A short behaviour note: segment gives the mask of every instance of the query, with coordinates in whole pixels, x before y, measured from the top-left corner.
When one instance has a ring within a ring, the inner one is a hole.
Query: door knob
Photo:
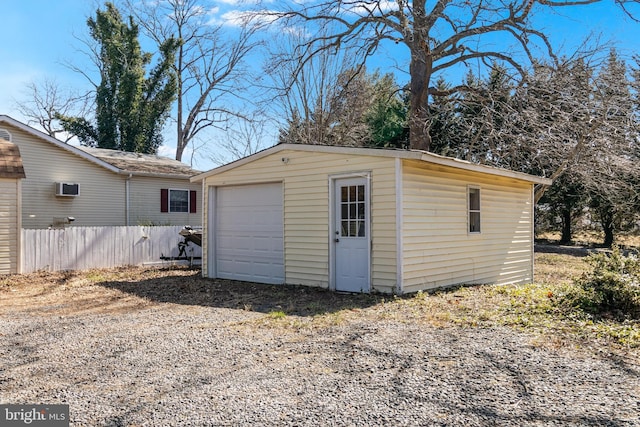
[[[336,238],[335,241],[336,243],[340,241],[339,238]]]

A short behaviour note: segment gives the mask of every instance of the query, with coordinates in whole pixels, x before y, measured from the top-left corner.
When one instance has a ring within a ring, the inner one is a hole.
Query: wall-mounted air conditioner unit
[[[75,183],[56,183],[56,196],[74,197],[79,195],[79,184]]]

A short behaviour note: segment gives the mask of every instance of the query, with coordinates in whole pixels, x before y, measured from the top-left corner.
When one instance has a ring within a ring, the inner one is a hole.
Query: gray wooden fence
[[[73,270],[83,270],[95,268],[109,268],[121,266],[156,264],[162,263],[161,257],[175,257],[179,255],[178,243],[184,239],[178,234],[183,226],[114,226],[110,227],[69,227],[65,229],[22,229],[22,273],[28,273],[40,270],[52,271]],[[187,256],[201,257],[201,247],[190,243],[186,249]]]

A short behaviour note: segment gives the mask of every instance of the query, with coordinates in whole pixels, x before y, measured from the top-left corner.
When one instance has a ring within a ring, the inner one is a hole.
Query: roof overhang
[[[396,158],[420,161],[443,166],[474,172],[514,179],[540,185],[552,185],[551,179],[505,169],[477,164],[418,150],[347,147],[299,144],[279,144],[254,154],[229,163],[192,177],[190,182],[196,182],[260,159],[284,151],[297,151],[367,156]]]
[[[63,142],[27,125],[16,120],[6,115],[0,115],[0,124],[5,123],[21,130],[35,137],[43,140],[49,143],[106,169],[119,175],[177,179],[190,179],[193,175],[180,174],[137,171],[122,169],[95,156],[80,148]]]
[[[177,179],[181,179],[188,180],[192,182],[197,182],[200,180],[193,180],[191,175],[162,173],[146,172],[133,171],[121,170],[119,173],[122,175],[129,175],[139,177],[151,177],[156,178]]]
[[[98,165],[115,173],[119,173],[120,169],[89,154],[78,148],[63,142],[25,124],[5,115],[0,115],[0,124],[5,123],[21,130],[35,137],[46,141],[51,144],[78,156],[83,158],[88,161]]]

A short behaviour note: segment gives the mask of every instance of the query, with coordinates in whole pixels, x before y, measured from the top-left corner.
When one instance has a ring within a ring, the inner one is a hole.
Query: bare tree
[[[90,94],[79,94],[63,88],[57,81],[50,79],[45,79],[40,82],[32,82],[27,85],[26,90],[26,96],[24,101],[16,102],[18,111],[26,118],[29,125],[37,124],[50,136],[67,142],[74,137],[65,131],[59,121],[56,117],[60,115],[67,116],[75,115],[80,116],[84,116],[89,112],[90,98]]]
[[[378,71],[370,73],[365,65],[354,60],[357,56],[353,49],[320,52],[303,64],[299,63],[294,51],[307,37],[306,33],[284,29],[285,36],[273,44],[266,71],[273,85],[267,89],[276,93],[276,102],[271,102],[270,107],[280,119],[278,125],[280,129],[279,142],[351,146],[398,144],[398,140],[402,135],[405,116],[402,92],[391,73],[383,75]],[[322,28],[323,33],[330,34],[332,29]]]
[[[258,26],[253,24],[247,17],[239,17],[233,32],[222,23],[213,22],[208,12],[215,5],[205,0],[176,0],[141,2],[125,0],[128,8],[151,39],[159,45],[171,37],[175,37],[182,41],[176,56],[175,69],[178,79],[178,90],[175,117],[177,137],[175,158],[180,161],[186,148],[194,138],[207,128],[225,129],[230,117],[243,116],[243,112],[233,107],[235,100],[241,97],[244,89],[250,85],[250,77],[245,65],[246,58],[257,45],[253,37]]]
[[[269,48],[269,57],[265,71],[271,82],[267,90],[275,93],[275,102],[271,102],[271,112],[280,118],[278,125],[281,129],[280,142],[312,144],[329,144],[331,138],[329,134],[333,125],[337,120],[336,108],[341,94],[341,89],[346,84],[345,77],[358,67],[350,50],[334,51],[324,51],[307,60],[304,64],[300,64],[295,54],[296,47],[306,40],[306,36],[303,32],[283,31],[283,35],[274,39]],[[323,34],[329,34],[329,28],[321,29]]]
[[[537,27],[532,19],[532,14],[549,13],[559,8],[603,2],[603,0],[489,0],[485,1],[441,0],[430,2],[423,0],[327,0],[319,2],[296,2],[294,7],[271,13],[291,25],[301,25],[314,34],[316,29],[329,25],[336,30],[329,34],[319,33],[298,46],[297,53],[301,69],[305,63],[322,52],[339,50],[348,46],[357,46],[359,60],[364,61],[387,42],[404,45],[408,50],[410,61],[409,67],[411,100],[409,124],[410,128],[410,144],[412,148],[429,150],[431,139],[429,132],[429,104],[431,96],[443,94],[431,83],[433,76],[459,66],[464,66],[471,61],[480,66],[489,65],[493,61],[502,61],[522,76],[526,76],[526,66],[542,55],[555,61],[556,56],[548,33]],[[630,17],[632,15],[625,7],[637,0],[615,0]],[[497,35],[503,40],[499,43],[494,42]],[[449,92],[461,89],[453,86]]]
[[[269,122],[264,114],[258,112],[254,112],[248,117],[231,117],[228,123],[228,127],[221,133],[219,140],[219,144],[223,151],[226,155],[216,152],[210,152],[209,159],[215,163],[222,164],[248,156],[264,149],[263,142],[265,138],[265,134],[269,131]]]

